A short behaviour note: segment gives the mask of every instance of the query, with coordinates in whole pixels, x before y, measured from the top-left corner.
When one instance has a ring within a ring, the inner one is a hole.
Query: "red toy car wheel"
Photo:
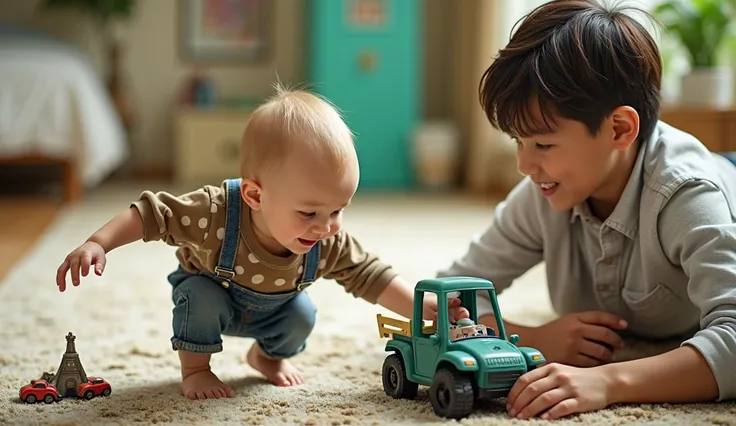
[[[111,390],[110,388],[106,388],[105,390],[104,388],[103,395],[105,396],[109,396],[111,394]]]
[[[33,404],[35,403],[37,399],[36,399],[35,395],[31,394],[30,394],[26,396],[25,401],[26,403]]]
[[[90,400],[91,399],[94,397],[94,392],[91,390],[87,390],[84,395],[86,399]]]
[[[51,394],[46,394],[44,397],[44,402],[48,404],[50,404],[54,402],[55,400],[54,396]]]

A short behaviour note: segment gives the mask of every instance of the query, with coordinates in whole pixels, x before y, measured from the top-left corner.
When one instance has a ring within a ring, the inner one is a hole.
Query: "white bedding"
[[[35,154],[60,158],[73,157],[77,159],[81,179],[86,187],[92,187],[98,184],[127,159],[129,152],[123,127],[101,78],[85,55],[77,49],[62,42],[44,37],[0,34],[0,157],[13,157]]]

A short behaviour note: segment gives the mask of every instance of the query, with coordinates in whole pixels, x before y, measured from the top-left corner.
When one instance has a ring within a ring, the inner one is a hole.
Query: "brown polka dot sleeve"
[[[144,242],[163,241],[168,245],[179,246],[186,244],[198,247],[202,245],[211,227],[212,219],[210,193],[210,189],[206,187],[195,191],[176,196],[166,192],[159,192],[145,191],[141,194],[140,199],[132,204],[140,211],[144,226]]]
[[[324,271],[324,278],[333,279],[345,288],[345,290],[356,297],[360,297],[374,304],[393,278],[398,275],[391,266],[383,262],[375,255],[363,249],[358,241],[344,230],[342,230],[327,242],[327,252],[320,265],[320,269]]]

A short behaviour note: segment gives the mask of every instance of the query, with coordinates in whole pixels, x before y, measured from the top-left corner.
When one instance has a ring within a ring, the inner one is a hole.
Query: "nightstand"
[[[202,185],[207,184],[219,185],[223,179],[239,177],[240,161],[240,143],[242,135],[253,109],[249,108],[203,108],[183,107],[178,110],[175,119],[175,131],[174,178],[177,183]]]

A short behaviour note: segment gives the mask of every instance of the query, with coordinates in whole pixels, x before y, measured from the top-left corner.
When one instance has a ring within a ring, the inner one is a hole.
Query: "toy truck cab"
[[[537,349],[516,346],[518,335],[507,336],[493,285],[490,281],[471,277],[447,277],[422,280],[415,285],[414,317],[408,322],[377,315],[380,336],[390,338],[386,345],[386,351],[392,352],[385,360],[382,371],[384,390],[390,397],[414,399],[420,384],[430,387],[429,394],[435,413],[443,417],[459,419],[470,414],[477,399],[506,396],[518,377],[546,361]],[[477,298],[479,292],[488,292],[499,331],[478,324]],[[448,297],[455,292],[461,301],[461,305],[469,311],[469,319],[450,324],[448,312]],[[423,302],[426,293],[435,293],[438,303],[438,318],[432,325],[425,325],[422,318]]]

